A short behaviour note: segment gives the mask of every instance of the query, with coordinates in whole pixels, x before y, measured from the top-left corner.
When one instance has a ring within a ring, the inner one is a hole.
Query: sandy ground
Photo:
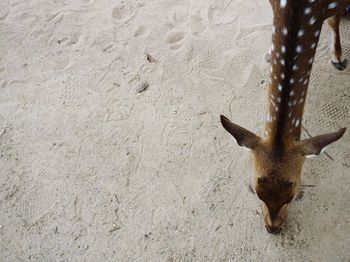
[[[268,2],[259,0],[126,0],[122,1],[102,0],[0,0],[0,254],[3,261],[350,261],[350,134],[328,149],[328,154],[307,162],[304,169],[303,181],[304,199],[291,205],[289,219],[281,235],[270,235],[264,230],[258,198],[248,189],[252,168],[249,154],[237,147],[218,122],[222,112],[238,123],[262,135],[266,109],[266,83],[268,68],[264,58],[270,44],[272,14]],[[328,43],[328,27],[324,26],[309,90],[304,127],[313,135],[350,125],[350,68],[345,72],[337,72],[331,67]],[[350,59],[350,22],[344,21],[341,27],[345,56]]]

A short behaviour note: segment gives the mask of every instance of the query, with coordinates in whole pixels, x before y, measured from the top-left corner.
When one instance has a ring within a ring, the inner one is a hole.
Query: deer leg
[[[346,60],[343,58],[342,53],[342,49],[341,45],[339,27],[341,16],[342,15],[337,15],[331,17],[327,19],[327,21],[331,29],[331,46],[330,46],[332,54],[332,63],[337,70],[343,71],[346,67]]]

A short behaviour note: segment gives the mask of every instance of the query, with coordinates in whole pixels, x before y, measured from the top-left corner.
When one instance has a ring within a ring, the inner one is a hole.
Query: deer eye
[[[259,187],[257,187],[255,191],[256,191],[256,193],[260,200],[262,200],[264,202],[268,199],[267,195],[269,194],[263,189]]]
[[[288,181],[286,181],[282,184],[286,187],[292,187],[294,184],[295,183]]]
[[[258,183],[260,186],[264,186],[268,185],[269,180],[268,179],[267,177],[259,177],[258,179]]]

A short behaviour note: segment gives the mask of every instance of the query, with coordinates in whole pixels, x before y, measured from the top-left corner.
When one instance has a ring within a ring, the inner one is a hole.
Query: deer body
[[[300,191],[300,186],[302,167],[306,158],[319,155],[327,145],[341,138],[346,129],[300,141],[302,119],[309,80],[323,21],[331,17],[339,27],[339,21],[334,18],[349,4],[350,0],[340,0],[336,1],[328,0],[270,0],[274,13],[271,55],[270,83],[268,89],[268,109],[266,125],[266,137],[262,138],[239,126],[232,123],[225,117],[221,115],[221,121],[225,129],[234,137],[238,144],[252,150],[256,173],[254,186],[258,196],[263,202],[263,215],[267,230],[271,233],[278,233],[287,216],[287,206]],[[336,54],[334,49],[334,62],[341,63],[341,53]],[[333,44],[338,45],[337,40]]]

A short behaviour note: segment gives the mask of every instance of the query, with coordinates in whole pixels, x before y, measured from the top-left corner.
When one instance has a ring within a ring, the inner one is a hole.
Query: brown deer
[[[333,62],[342,66],[342,62],[339,37],[339,14],[350,4],[350,0],[270,0],[274,12],[273,27],[270,82],[268,90],[268,109],[266,125],[266,137],[262,138],[247,130],[231,122],[225,117],[221,115],[221,122],[223,126],[234,138],[239,145],[252,151],[256,172],[253,186],[258,196],[263,202],[263,216],[267,231],[271,233],[279,233],[286,218],[288,205],[300,192],[302,167],[305,159],[316,156],[322,153],[328,145],[340,139],[347,130],[344,128],[332,133],[325,134],[301,141],[301,126],[305,100],[311,71],[318,42],[323,22],[328,18],[334,31],[335,37]]]

